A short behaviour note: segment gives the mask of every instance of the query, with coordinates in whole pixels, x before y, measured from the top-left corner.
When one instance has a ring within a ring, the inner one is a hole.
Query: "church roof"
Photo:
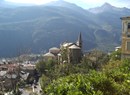
[[[60,49],[56,47],[53,47],[48,50],[60,50]]]
[[[49,52],[53,54],[58,54],[60,51],[60,49],[56,47],[53,47],[49,49]]]
[[[70,46],[69,49],[81,49],[81,48],[74,44],[75,45]]]
[[[45,57],[55,57],[55,55],[49,52],[43,55]]]
[[[67,47],[73,44],[74,43],[65,43],[64,42],[63,47]]]

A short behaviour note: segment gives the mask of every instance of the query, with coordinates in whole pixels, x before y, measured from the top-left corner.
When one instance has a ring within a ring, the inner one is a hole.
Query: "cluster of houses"
[[[33,72],[35,69],[35,65],[31,64],[21,64],[8,62],[4,62],[0,64],[0,91],[10,90],[11,89],[15,89],[16,87],[16,83],[20,81],[18,80],[21,80],[26,81],[29,75],[29,74],[33,73]]]

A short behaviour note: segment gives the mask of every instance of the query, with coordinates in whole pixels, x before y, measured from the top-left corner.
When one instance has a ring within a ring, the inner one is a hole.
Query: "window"
[[[127,37],[130,37],[130,34],[127,34]]]
[[[129,38],[130,36],[130,23],[128,23],[127,35]]]
[[[130,51],[130,42],[127,42],[127,50]]]
[[[130,23],[128,23],[128,29],[130,29]]]

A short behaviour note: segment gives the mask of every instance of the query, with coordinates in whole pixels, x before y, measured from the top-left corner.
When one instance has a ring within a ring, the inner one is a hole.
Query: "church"
[[[68,42],[64,42],[64,43],[60,45],[60,50],[61,50],[59,54],[58,55],[58,59],[59,63],[80,63],[82,58],[83,53],[82,52],[82,37],[81,33],[80,33],[76,42],[74,43]]]
[[[80,33],[76,42],[72,43],[73,42],[65,42],[60,45],[60,48],[58,48],[54,47],[49,49],[49,52],[43,55],[44,59],[44,61],[51,60],[49,59],[53,60],[51,59],[56,60],[58,60],[58,64],[67,63],[80,63],[82,58],[83,53],[82,50],[82,37],[81,33]]]

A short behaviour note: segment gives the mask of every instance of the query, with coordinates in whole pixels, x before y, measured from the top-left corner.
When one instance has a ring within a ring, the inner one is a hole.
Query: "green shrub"
[[[54,80],[46,89],[46,93],[49,95],[117,95],[118,91],[118,84],[115,83],[113,79],[109,78],[103,73],[99,72],[93,71],[88,74],[78,74],[72,75],[65,77],[59,78],[58,80]]]

